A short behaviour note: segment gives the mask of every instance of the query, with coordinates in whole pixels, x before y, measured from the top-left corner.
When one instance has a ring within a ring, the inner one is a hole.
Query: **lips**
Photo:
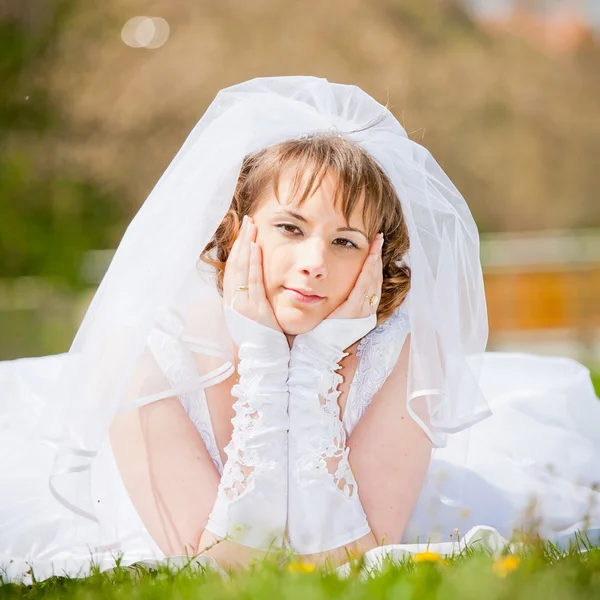
[[[324,299],[322,296],[315,294],[308,290],[304,290],[296,288],[291,288],[283,287],[288,292],[297,300],[304,303],[315,303],[320,301]]]

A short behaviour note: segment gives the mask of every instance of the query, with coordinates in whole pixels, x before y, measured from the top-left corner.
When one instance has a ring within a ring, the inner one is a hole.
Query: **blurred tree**
[[[61,50],[50,73],[54,93],[70,106],[70,115],[79,135],[61,140],[60,152],[71,161],[76,160],[101,180],[116,182],[132,212],[140,205],[184,139],[219,89],[257,76],[307,74],[358,85],[390,107],[414,140],[428,147],[466,198],[482,231],[501,231],[600,226],[600,49],[595,39],[574,54],[555,57],[507,31],[489,31],[472,17],[459,0],[308,0],[302,2],[215,0],[176,3],[169,0],[106,0],[102,3],[80,3],[71,27],[61,30]],[[142,14],[164,17],[170,25],[170,39],[156,50],[126,46],[119,34],[129,18]]]
[[[305,0],[301,2],[214,0],[175,3],[168,0],[107,0],[97,3],[81,0],[0,0],[0,275],[54,274],[76,284],[81,253],[90,248],[113,248],[129,220],[218,89],[260,75],[313,74],[334,81],[357,84],[391,108],[414,140],[428,147],[466,197],[482,232],[600,225],[600,48],[593,38],[574,55],[553,57],[506,32],[489,32],[470,16],[458,0]],[[119,34],[127,19],[140,14],[163,16],[172,27],[168,42],[156,50],[127,47]]]
[[[74,286],[80,285],[79,270],[82,255],[87,249],[112,247],[117,241],[115,228],[124,220],[124,209],[118,203],[114,194],[56,155],[53,150],[56,140],[69,132],[69,114],[47,89],[44,73],[53,58],[56,43],[76,4],[75,0],[14,0],[0,5],[0,277],[31,275],[51,276]]]

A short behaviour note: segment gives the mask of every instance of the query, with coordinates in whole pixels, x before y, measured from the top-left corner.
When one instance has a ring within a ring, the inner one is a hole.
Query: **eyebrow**
[[[290,216],[294,218],[303,223],[308,223],[307,219],[298,213],[293,211],[285,210],[276,214],[276,215],[284,216],[282,215]],[[359,234],[363,235],[368,242],[368,236],[361,230],[356,228],[350,227],[343,227],[338,229],[335,231],[340,232],[347,231],[361,233]]]

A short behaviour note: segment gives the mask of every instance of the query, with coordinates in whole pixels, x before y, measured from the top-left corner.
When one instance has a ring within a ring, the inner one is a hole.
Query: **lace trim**
[[[349,450],[346,446],[346,440],[393,369],[409,330],[407,316],[401,311],[396,311],[392,316],[360,340],[357,352],[358,363],[349,391],[343,422],[339,420],[338,388],[343,378],[336,372],[331,372],[330,379],[322,382],[326,387],[321,390],[321,410],[332,418],[332,443],[322,452],[316,452],[307,467],[314,473],[316,469],[329,473],[338,489],[348,496],[356,492],[356,484],[348,460]],[[220,475],[223,475],[224,468],[217,446],[204,392],[200,390],[179,395],[186,413],[199,432]],[[160,354],[164,360],[159,360],[155,352],[155,357],[168,378],[187,378],[196,375],[195,365],[181,359],[182,343],[176,339],[166,340],[164,332],[158,332],[163,333]],[[250,484],[248,467],[237,471],[231,470],[228,476],[228,488],[240,491],[243,481],[246,488]],[[247,460],[245,456],[239,456],[240,460]],[[153,354],[157,346],[152,346]],[[327,402],[328,398],[336,400]]]
[[[231,440],[224,450],[228,457],[222,475],[218,492],[221,497],[227,500],[233,500],[254,489],[254,471],[259,462],[259,456],[251,450],[242,450],[247,446],[246,440],[251,432],[257,425],[261,419],[261,412],[255,408],[251,408],[248,402],[236,402],[234,405],[235,415],[232,421],[234,427]],[[232,395],[241,398],[237,384],[232,390]]]
[[[287,416],[287,385],[285,381],[289,359],[282,357],[278,360],[252,356],[255,351],[241,347],[238,353],[240,361],[237,369],[241,380],[231,388],[231,395],[238,399],[233,406],[235,414],[232,420],[233,429],[230,441],[224,450],[228,458],[224,467],[218,491],[219,497],[228,501],[237,499],[254,489],[256,468],[266,473],[277,471],[278,463],[274,460],[266,457],[264,450],[264,435],[269,432],[269,456],[276,456],[278,461],[282,451],[287,453],[287,448],[277,448],[279,441],[274,439],[272,428],[275,419],[280,427],[287,431],[287,422],[277,421]],[[272,406],[273,399],[269,394],[269,383],[274,394],[281,394],[281,390],[277,390],[277,383],[265,381],[265,372],[281,380],[279,384],[285,388],[285,406]],[[268,410],[262,410],[266,403]],[[258,391],[264,386],[263,393]],[[287,444],[287,432],[285,439]]]
[[[357,350],[358,364],[352,381],[349,390],[343,422],[347,435],[350,434],[395,366],[409,330],[409,323],[408,316],[399,309],[386,320],[361,339]]]
[[[342,376],[337,372],[341,367],[339,363],[346,353],[341,353],[334,367],[327,365],[330,376],[329,380],[325,376],[321,381],[321,388],[319,392],[319,404],[323,413],[329,417],[330,421],[331,442],[325,449],[320,451],[320,458],[318,468],[325,469],[332,478],[335,487],[347,497],[351,497],[356,493],[357,485],[348,460],[349,449],[346,445],[346,433],[340,418],[340,411],[338,400],[340,393],[339,386],[343,380]]]
[[[295,367],[295,376],[290,385],[295,387],[297,393],[304,395],[312,385],[308,383],[318,373],[319,380],[317,385],[318,405],[312,393],[302,400],[304,410],[317,411],[325,415],[325,421],[317,415],[316,422],[320,422],[320,433],[316,437],[314,431],[297,439],[295,445],[296,465],[294,469],[296,481],[300,485],[316,476],[329,476],[338,491],[346,497],[353,497],[357,492],[357,485],[348,460],[349,448],[346,447],[346,433],[342,424],[338,399],[341,392],[338,388],[343,379],[337,371],[341,368],[339,363],[346,353],[333,351],[330,346],[324,346],[318,349],[301,343],[300,351],[302,358]]]

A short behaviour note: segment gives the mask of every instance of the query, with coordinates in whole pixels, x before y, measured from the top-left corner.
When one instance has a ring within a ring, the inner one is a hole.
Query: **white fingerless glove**
[[[344,350],[376,326],[376,314],[360,319],[326,319],[310,332],[296,336],[292,347],[288,382],[290,394],[289,409],[290,423],[289,446],[288,534],[291,547],[297,554],[308,554],[330,550],[359,539],[369,532],[370,528],[358,495],[358,488],[349,464],[345,430],[339,417],[338,387],[343,378],[337,372],[340,360],[347,355]]]
[[[287,382],[290,354],[288,342],[283,333],[259,324],[229,307],[224,307],[225,316],[230,333],[239,350],[239,381],[232,389],[232,395],[237,398],[233,406],[236,414],[232,421],[234,427],[231,440],[225,449],[228,458],[224,467],[216,501],[205,528],[219,537],[229,539],[243,545],[264,550],[282,546],[287,521],[287,468],[289,420],[288,413],[288,387]]]

